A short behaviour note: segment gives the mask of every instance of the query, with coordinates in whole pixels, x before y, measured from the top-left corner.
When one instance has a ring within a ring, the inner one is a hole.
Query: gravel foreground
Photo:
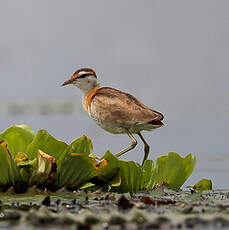
[[[138,193],[133,195],[127,194],[120,194],[105,192],[98,190],[94,192],[70,192],[63,190],[56,193],[42,192],[32,189],[25,194],[15,194],[9,190],[7,193],[0,193],[0,228],[15,229],[42,229],[46,228],[53,229],[90,229],[94,230],[105,229],[185,229],[189,228],[198,229],[212,229],[229,228],[229,191],[207,191],[203,192],[187,191],[174,191],[162,188],[156,190]]]

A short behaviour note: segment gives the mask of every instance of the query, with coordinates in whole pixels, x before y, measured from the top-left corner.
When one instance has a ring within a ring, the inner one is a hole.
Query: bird
[[[164,117],[162,113],[153,110],[146,106],[133,96],[131,94],[109,87],[100,87],[96,73],[92,68],[80,68],[71,76],[69,80],[65,81],[61,86],[73,85],[79,88],[82,93],[82,104],[84,109],[89,116],[91,118],[102,128],[107,131],[114,134],[127,134],[131,140],[131,144],[127,147],[114,155],[118,157],[131,150],[137,145],[137,141],[133,134],[137,134],[144,144],[144,157],[142,162],[142,166],[147,159],[151,148],[144,138],[141,133],[142,130],[150,131],[163,126],[164,125],[162,121]]]

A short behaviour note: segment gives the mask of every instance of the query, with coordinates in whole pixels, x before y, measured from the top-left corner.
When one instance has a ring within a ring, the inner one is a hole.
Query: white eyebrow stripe
[[[86,75],[93,75],[93,73],[88,71],[80,71],[79,73],[80,77],[82,75],[88,74]]]

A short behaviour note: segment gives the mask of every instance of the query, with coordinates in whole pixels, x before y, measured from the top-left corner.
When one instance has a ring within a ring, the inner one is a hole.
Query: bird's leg
[[[147,160],[150,148],[150,147],[143,137],[140,132],[138,134],[141,140],[143,141],[144,145],[144,152],[145,152],[142,164],[142,167],[145,161],[146,160]]]
[[[130,138],[132,143],[131,144],[130,146],[126,148],[119,152],[120,153],[115,154],[116,157],[118,157],[122,155],[132,149],[137,145],[137,142],[133,135],[127,130],[127,134]]]

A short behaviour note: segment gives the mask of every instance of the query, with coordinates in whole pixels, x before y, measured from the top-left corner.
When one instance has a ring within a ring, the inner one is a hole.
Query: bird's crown
[[[90,75],[92,75],[96,78],[97,78],[96,74],[94,70],[90,68],[82,68],[80,69],[79,69],[73,74],[71,78],[72,78],[72,80],[79,78],[84,78]]]

